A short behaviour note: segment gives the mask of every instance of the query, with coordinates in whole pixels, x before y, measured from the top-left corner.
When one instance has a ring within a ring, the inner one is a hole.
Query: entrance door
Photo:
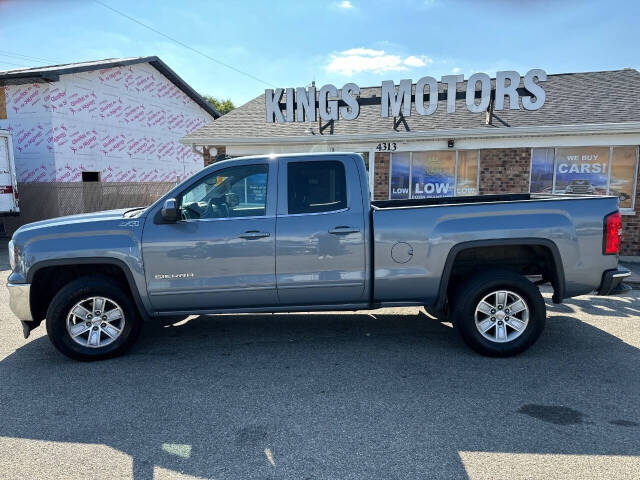
[[[187,311],[256,306],[268,306],[277,304],[275,276],[275,204],[277,163],[254,158],[248,163],[217,170],[188,187],[177,198],[182,220],[175,223],[154,223],[153,219],[148,219],[143,233],[143,252],[147,285],[152,307],[157,311]]]
[[[359,181],[346,181],[359,178],[354,159],[342,156],[332,158],[328,156],[321,160],[287,157],[279,159],[279,182],[276,251],[276,274],[279,300],[282,305],[292,305],[350,303],[364,301],[365,272],[364,213]]]

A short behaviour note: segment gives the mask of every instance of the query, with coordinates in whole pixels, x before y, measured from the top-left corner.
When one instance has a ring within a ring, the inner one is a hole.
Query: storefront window
[[[237,194],[240,203],[239,207],[247,207],[251,206],[264,205],[266,201],[267,185],[267,175],[262,173],[258,173],[246,177],[243,181],[235,183],[231,188],[232,192]]]
[[[553,193],[554,148],[537,148],[532,150],[531,163],[531,174],[530,193]]]
[[[610,151],[609,147],[573,147],[571,148],[560,148],[556,149],[555,184],[554,189],[555,193],[606,195],[607,191],[609,156]]]
[[[456,195],[459,196],[478,195],[479,151],[475,150],[460,150],[458,153],[457,178],[456,189]]]
[[[389,199],[408,199],[409,197],[410,158],[411,156],[409,152],[403,152],[399,153],[393,153],[391,156],[391,171],[390,192]]]
[[[620,200],[620,208],[633,208],[633,199],[638,153],[636,147],[569,147],[567,148],[536,148],[532,149],[531,166],[531,177],[530,192],[535,193],[578,194],[605,195],[609,194],[618,196]]]
[[[462,151],[445,150],[443,151],[397,152],[391,154],[391,178],[390,199],[395,199],[447,197],[458,195],[478,195],[478,168],[479,150],[473,150]]]
[[[620,208],[633,208],[634,185],[636,177],[637,150],[636,147],[614,147],[612,155],[611,172],[609,187],[609,194],[618,196]]]
[[[455,174],[455,151],[428,151],[426,152],[414,152],[412,156],[412,168],[411,197],[419,199],[426,198],[454,196]]]

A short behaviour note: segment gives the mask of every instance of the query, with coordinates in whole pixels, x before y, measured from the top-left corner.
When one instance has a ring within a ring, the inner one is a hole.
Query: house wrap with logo
[[[219,113],[174,72],[157,57],[122,58],[0,72],[0,127],[12,133],[17,179],[19,183],[21,217],[5,220],[5,229],[10,233],[19,224],[60,215],[149,204],[178,180],[189,176],[203,167],[203,158],[178,141],[185,135],[219,117]]]

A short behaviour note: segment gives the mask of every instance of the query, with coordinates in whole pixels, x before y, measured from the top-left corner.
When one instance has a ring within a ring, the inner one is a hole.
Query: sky
[[[443,75],[485,72],[492,76],[499,70],[515,70],[523,74],[534,67],[553,73],[640,68],[638,22],[640,7],[639,1],[465,0],[314,0],[223,1],[77,0],[0,0],[0,70],[110,58],[157,55],[200,93],[231,100],[238,106],[263,93],[265,88],[333,84],[339,88],[350,81],[362,86],[378,86],[384,80],[418,79],[427,74],[438,79]],[[126,16],[157,30],[151,31]]]

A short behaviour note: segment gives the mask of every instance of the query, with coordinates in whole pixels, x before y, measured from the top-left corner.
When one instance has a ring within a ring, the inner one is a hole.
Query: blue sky
[[[417,79],[427,74],[438,78],[443,74],[462,73],[466,78],[474,72],[483,71],[493,76],[497,70],[516,70],[523,74],[531,68],[542,68],[551,73],[615,69],[640,66],[638,23],[640,2],[464,0],[411,0],[371,1],[358,0],[314,1],[193,1],[101,0],[106,4],[194,48],[276,86],[283,87],[305,86],[315,79],[317,84],[332,83],[339,87],[350,80],[362,86],[379,85],[382,80]],[[120,57],[157,55],[201,93],[231,99],[238,105],[258,96],[268,85],[247,77],[198,55],[90,0],[0,0],[0,69]]]

